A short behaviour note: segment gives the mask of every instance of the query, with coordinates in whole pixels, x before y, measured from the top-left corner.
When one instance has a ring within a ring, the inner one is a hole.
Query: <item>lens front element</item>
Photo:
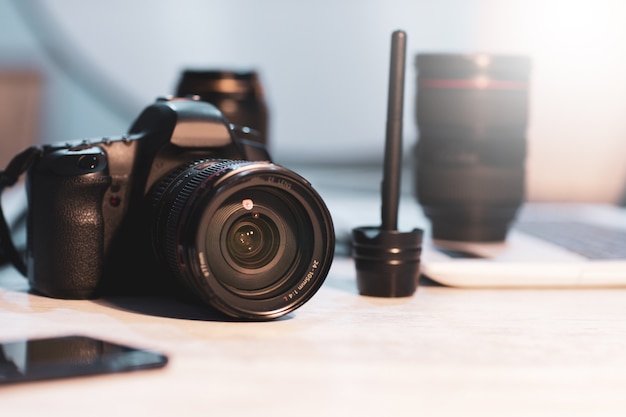
[[[238,223],[233,226],[227,235],[227,254],[233,262],[233,267],[245,269],[257,269],[266,265],[273,259],[278,251],[279,246],[278,233],[274,224],[268,224],[267,220],[262,218],[258,215],[252,215],[252,220],[241,219]]]

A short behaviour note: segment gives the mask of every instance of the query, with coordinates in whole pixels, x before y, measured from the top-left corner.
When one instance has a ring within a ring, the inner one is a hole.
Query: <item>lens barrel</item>
[[[494,55],[418,54],[416,62],[417,68],[416,122],[419,129],[419,138],[415,151],[415,190],[417,199],[432,224],[433,239],[459,241],[500,241],[505,239],[508,229],[524,199],[525,190],[526,131],[528,119],[528,80],[531,62],[525,56]]]
[[[311,298],[324,282],[333,259],[335,238],[331,216],[321,198],[308,182],[290,170],[268,162],[255,162],[236,160],[206,160],[193,163],[173,173],[156,188],[153,194],[154,207],[152,240],[158,257],[166,260],[175,276],[204,302],[233,317],[258,320],[280,317],[298,308]]]

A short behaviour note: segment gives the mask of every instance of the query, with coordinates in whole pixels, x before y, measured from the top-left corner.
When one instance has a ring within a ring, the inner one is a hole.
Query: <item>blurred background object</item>
[[[176,96],[183,97],[194,95],[199,96],[201,100],[206,101],[214,105],[219,109],[229,122],[238,126],[251,128],[255,130],[255,134],[250,136],[250,140],[255,140],[267,146],[269,144],[268,137],[268,123],[269,115],[264,92],[260,78],[256,71],[244,69],[184,69],[180,75],[176,90]]]
[[[42,77],[37,69],[27,65],[12,65],[0,67],[0,167],[4,168],[13,156],[25,148],[34,144],[38,141],[42,88]]]
[[[271,115],[271,151],[275,160],[284,164],[325,164],[346,165],[377,164],[383,151],[385,119],[388,34],[400,27],[409,34],[408,56],[424,52],[525,54],[533,59],[528,137],[527,197],[536,201],[586,201],[619,202],[623,196],[626,173],[626,119],[622,114],[626,104],[626,50],[620,43],[626,36],[626,3],[618,0],[506,0],[393,0],[292,2],[287,0],[221,0],[150,0],[91,2],[76,0],[0,0],[0,70],[19,60],[40,69],[44,81],[38,141],[46,142],[123,133],[140,110],[157,96],[173,93],[183,68],[247,67],[256,69],[263,80]],[[405,123],[404,146],[412,149],[418,136],[415,123]],[[416,94],[415,77],[408,71],[404,94],[409,98]],[[414,106],[409,100],[404,108],[406,121],[413,120]],[[14,140],[5,132],[0,132],[2,144]]]
[[[504,241],[510,226],[525,198],[525,168],[526,162],[529,78],[531,63],[527,56],[518,55],[468,54],[431,54],[419,54],[416,58],[417,79],[416,109],[419,137],[415,150],[414,177],[417,198],[425,214],[432,223],[432,234],[434,239],[469,241]]]

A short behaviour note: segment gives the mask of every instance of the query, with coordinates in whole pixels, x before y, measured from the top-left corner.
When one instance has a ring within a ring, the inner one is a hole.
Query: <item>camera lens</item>
[[[454,241],[501,241],[505,239],[508,229],[524,199],[525,183],[526,133],[528,114],[528,81],[531,61],[526,56],[471,54],[417,54],[417,72],[416,119],[419,130],[419,138],[415,151],[416,196],[426,216],[431,220],[433,238]]]
[[[268,162],[255,162],[235,160],[206,160],[193,163],[174,172],[157,186],[153,194],[154,207],[152,240],[158,257],[166,260],[174,275],[197,296],[213,307],[231,316],[252,319],[266,319],[278,317],[293,311],[310,299],[323,283],[330,267],[334,251],[334,232],[330,215],[322,200],[309,183],[293,172]]]

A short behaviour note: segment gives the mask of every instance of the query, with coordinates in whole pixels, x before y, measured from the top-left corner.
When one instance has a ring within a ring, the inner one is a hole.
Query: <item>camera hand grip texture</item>
[[[36,291],[55,298],[93,298],[100,282],[104,260],[104,222],[102,214],[103,195],[110,184],[111,177],[98,174],[60,177],[34,172],[32,176],[37,176],[36,180],[30,177],[28,191],[32,199],[29,212],[29,239],[27,271],[31,287]]]

